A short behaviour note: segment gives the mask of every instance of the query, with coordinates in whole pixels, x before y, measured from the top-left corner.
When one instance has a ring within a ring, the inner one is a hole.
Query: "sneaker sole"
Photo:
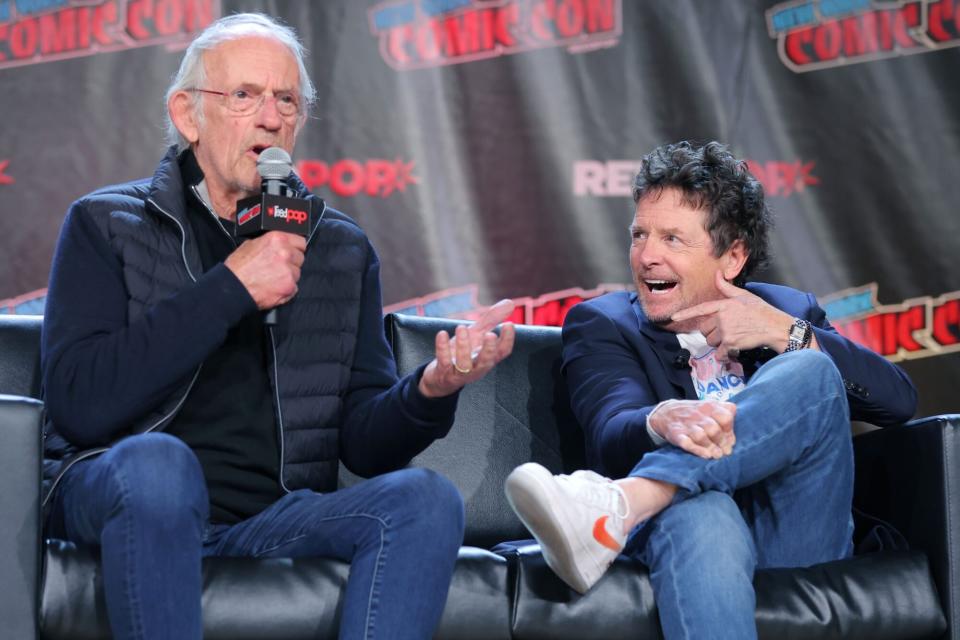
[[[587,546],[592,540],[583,538],[576,527],[559,512],[547,506],[554,501],[562,502],[550,485],[552,474],[538,465],[528,463],[517,468],[508,477],[505,483],[506,494],[509,502],[519,518],[541,544],[541,550],[548,566],[573,589],[582,594],[588,590],[596,580],[591,581],[576,569],[576,558],[587,558],[592,562],[592,552]],[[563,534],[563,528],[558,524],[561,520],[573,534],[575,546],[570,545],[570,539]],[[606,568],[596,565],[598,578]]]

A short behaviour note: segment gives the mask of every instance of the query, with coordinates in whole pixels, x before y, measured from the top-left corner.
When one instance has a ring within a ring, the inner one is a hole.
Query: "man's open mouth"
[[[677,281],[646,279],[643,282],[652,293],[665,293],[675,288]]]

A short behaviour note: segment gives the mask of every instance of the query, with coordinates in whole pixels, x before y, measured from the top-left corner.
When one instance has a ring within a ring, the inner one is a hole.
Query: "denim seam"
[[[138,560],[133,550],[136,546],[134,540],[131,509],[123,507],[120,511],[123,517],[124,532],[126,539],[125,550],[127,571],[125,572],[124,589],[129,604],[131,631],[133,638],[144,638],[143,622],[140,614],[139,595],[134,587],[138,584],[133,575],[137,573],[134,566]],[[113,467],[113,474],[118,483],[121,503],[125,505],[129,505],[129,487],[126,475],[120,467]]]
[[[669,574],[669,581],[675,596],[677,614],[676,619],[681,627],[682,637],[697,640],[698,636],[692,633],[686,617],[688,612],[694,609],[686,606],[682,603],[683,590],[678,584],[676,580],[679,573],[671,568],[670,572],[663,572]],[[664,545],[669,547],[669,553],[663,554],[674,558],[678,556],[676,544],[670,530],[662,526],[662,522],[658,519],[653,521],[650,536],[651,541],[656,535]],[[651,559],[647,555],[650,551],[650,542],[645,543],[646,551],[641,551],[642,561],[650,570],[646,561]],[[660,617],[661,623],[661,634],[663,634],[662,617]],[[655,605],[659,609],[663,609],[655,600]],[[756,634],[751,638],[758,638]],[[755,558],[756,551],[753,552]]]
[[[374,603],[375,599],[379,594],[379,582],[386,556],[384,552],[386,547],[385,532],[386,528],[382,527],[380,531],[380,547],[378,551],[368,599],[366,630],[365,636],[368,638],[374,638],[374,625],[376,621],[376,612],[374,608]]]
[[[685,614],[687,609],[680,601],[681,595],[681,590],[676,582],[678,572],[671,570],[669,573],[673,592],[677,601],[678,620],[682,629],[683,637],[688,638],[692,637],[689,631],[689,627],[685,618]],[[659,531],[661,535],[660,539],[665,540],[667,544],[671,549],[670,557],[675,557],[673,550],[675,547],[672,536],[669,532],[661,527],[658,520],[654,527],[654,531],[651,532],[651,536]]]
[[[384,518],[364,513],[352,513],[325,517],[318,520],[313,520],[312,524],[347,518],[366,518],[376,521],[380,526],[380,543],[374,568],[368,600],[364,636],[368,638],[373,638],[373,629],[376,618],[376,612],[374,608],[374,601],[379,589],[379,581],[385,559],[385,550],[386,544],[384,532],[389,529],[389,524]],[[307,533],[299,533],[293,537],[256,553],[253,557],[259,557],[277,550],[286,545],[307,537]]]
[[[267,554],[271,553],[287,545],[307,537],[307,534],[303,533],[292,537],[281,542],[279,542],[270,547],[262,549],[253,554],[253,557],[260,558]]]
[[[350,513],[324,517],[318,520],[312,520],[311,525],[318,523],[347,518],[353,518],[357,517],[375,520],[380,523],[382,528],[389,528],[389,523],[385,519],[374,515],[363,513]],[[299,532],[292,537],[276,543],[268,548],[262,549],[253,554],[253,557],[260,558],[266,554],[271,553],[291,543],[301,540],[310,534],[303,530],[310,527],[302,527]]]

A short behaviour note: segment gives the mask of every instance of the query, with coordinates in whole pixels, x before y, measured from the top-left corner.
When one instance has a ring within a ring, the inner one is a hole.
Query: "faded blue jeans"
[[[461,495],[448,480],[429,470],[407,469],[372,478],[349,488],[322,495],[306,490],[289,493],[258,515],[235,525],[209,525],[208,495],[200,465],[192,451],[180,439],[161,433],[128,437],[97,458],[79,463],[64,476],[55,505],[54,522],[60,522],[67,540],[100,546],[107,611],[115,639],[199,640],[202,636],[201,605],[201,558],[207,556],[292,557],[315,556],[333,558],[351,563],[341,618],[340,639],[381,638],[421,640],[429,638],[440,619],[463,534],[464,514]]]
[[[669,445],[645,455],[629,475],[671,482],[680,488],[671,506],[634,530],[624,552],[640,559],[649,569],[664,636],[668,639],[718,639],[745,640],[755,637],[755,595],[752,583],[755,568],[800,567],[847,557],[852,553],[853,459],[848,407],[843,382],[831,358],[816,350],[805,350],[779,355],[761,367],[734,401],[737,406],[734,428],[737,440],[732,454],[716,460],[703,459]]]

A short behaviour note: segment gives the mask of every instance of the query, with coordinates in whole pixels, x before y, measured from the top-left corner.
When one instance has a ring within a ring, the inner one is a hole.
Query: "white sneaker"
[[[578,471],[569,476],[551,474],[549,470],[536,463],[526,463],[516,468],[506,479],[505,489],[508,500],[516,513],[540,544],[546,562],[555,573],[576,591],[584,594],[604,573],[625,545],[624,522],[629,512],[628,503],[621,487],[610,480],[590,471]]]

